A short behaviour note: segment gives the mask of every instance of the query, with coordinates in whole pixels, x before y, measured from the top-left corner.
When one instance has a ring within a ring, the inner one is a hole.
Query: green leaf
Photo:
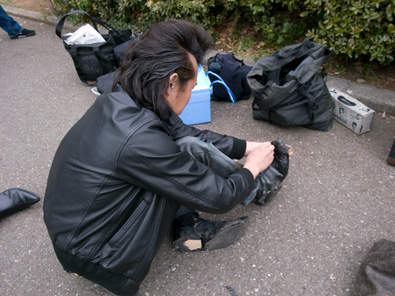
[[[387,17],[392,17],[393,11],[391,5],[388,5],[386,8],[386,13]]]
[[[392,35],[392,33],[393,35],[395,31],[395,27],[394,24],[390,23],[392,24],[389,24],[387,28],[387,32]]]

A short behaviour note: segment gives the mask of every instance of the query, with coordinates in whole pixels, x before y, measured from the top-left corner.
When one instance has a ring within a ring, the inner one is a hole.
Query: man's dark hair
[[[116,74],[115,82],[120,83],[124,90],[140,105],[154,111],[162,120],[167,120],[171,114],[171,110],[163,96],[169,86],[169,79],[171,74],[177,73],[181,89],[184,88],[187,81],[191,79],[196,75],[189,53],[195,57],[198,64],[202,63],[205,54],[212,44],[213,40],[205,30],[196,24],[182,20],[171,20],[166,22],[159,22],[153,26],[136,41],[132,42],[125,51],[123,61]]]

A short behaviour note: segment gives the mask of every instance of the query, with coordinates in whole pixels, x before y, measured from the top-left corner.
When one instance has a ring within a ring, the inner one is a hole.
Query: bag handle
[[[337,100],[338,99],[341,102],[348,106],[354,106],[357,104],[347,99],[343,96],[338,96]]]
[[[121,36],[120,30],[116,29],[109,24],[95,17],[92,17],[93,20],[98,24],[102,26],[114,37],[116,36],[119,37]],[[130,33],[131,35],[133,34],[131,33]]]
[[[230,88],[228,87],[221,77],[217,74],[211,71],[207,71],[206,74],[207,77],[209,73],[219,79],[212,82],[211,82],[210,86],[211,88],[213,84],[218,83],[223,85],[226,89],[229,95],[230,99],[232,103],[236,103],[236,100],[234,95]]]
[[[93,20],[98,24],[102,26],[109,31],[111,30],[117,33],[118,33],[118,30],[114,28],[109,24],[97,18],[92,16],[92,20]]]
[[[92,22],[94,29],[100,33],[97,27],[97,25],[94,19],[97,19],[92,17],[85,11],[83,10],[72,10],[64,15],[60,20],[57,25],[55,31],[56,35],[61,39],[62,39],[61,33],[65,22],[66,17],[70,15],[79,14],[83,14],[89,17]]]

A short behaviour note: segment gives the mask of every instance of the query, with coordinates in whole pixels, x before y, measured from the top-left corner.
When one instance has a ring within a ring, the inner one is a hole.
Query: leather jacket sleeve
[[[210,140],[212,144],[218,148],[221,152],[233,159],[240,159],[244,156],[246,147],[246,141],[233,137],[221,134],[219,134],[209,130],[201,130],[195,127],[188,125],[183,124],[182,120],[174,114],[173,115],[168,122],[163,122],[164,125],[168,132],[174,140],[187,136],[200,137],[205,140]]]
[[[196,129],[182,124],[178,125],[171,129],[170,136],[164,129],[162,122],[155,118],[151,122],[141,125],[128,140],[121,152],[117,165],[122,179],[137,186],[194,209],[214,213],[223,213],[228,211],[244,200],[250,192],[254,181],[251,173],[245,169],[241,169],[226,179],[214,173],[210,168],[194,159],[186,152],[181,152],[174,140],[180,137],[190,135],[210,138],[225,153],[231,156],[234,138]]]

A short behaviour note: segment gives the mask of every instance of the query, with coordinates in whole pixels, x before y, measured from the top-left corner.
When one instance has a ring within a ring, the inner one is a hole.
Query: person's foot
[[[395,166],[395,140],[394,140],[391,150],[387,159],[387,163],[393,166]]]
[[[19,34],[12,36],[10,36],[11,39],[15,39],[28,37],[33,36],[35,35],[35,31],[33,30],[23,29]]]
[[[242,217],[242,218],[230,221],[213,222],[198,218],[196,223],[191,226],[181,226],[176,231],[176,236],[173,244],[175,248],[181,251],[186,252],[198,250],[211,250],[225,248],[237,242],[243,235],[247,227],[248,221],[248,217]]]

